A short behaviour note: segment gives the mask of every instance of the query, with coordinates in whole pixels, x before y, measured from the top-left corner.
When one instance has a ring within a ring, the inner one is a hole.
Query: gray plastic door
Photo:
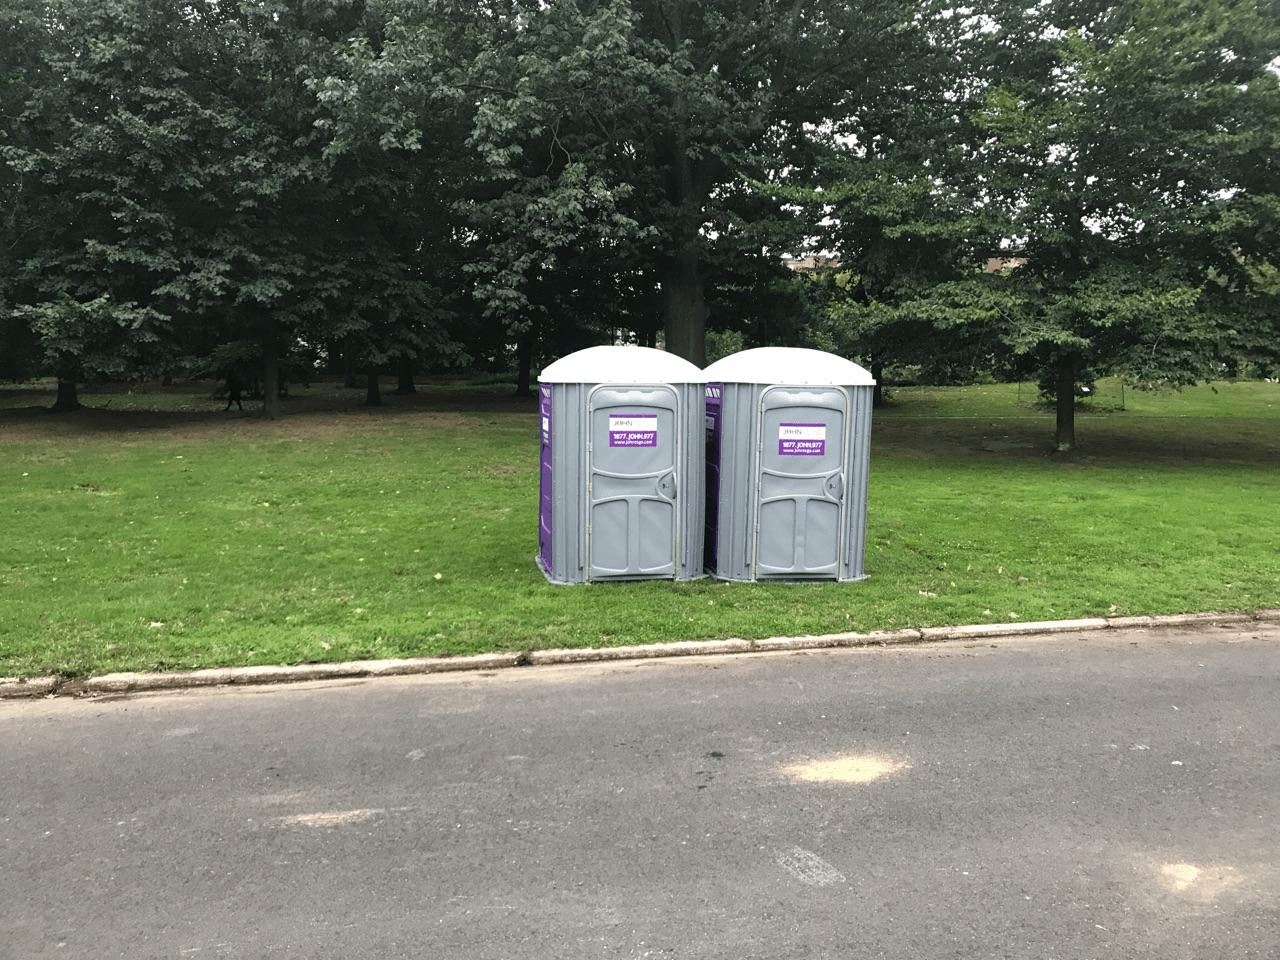
[[[590,436],[587,547],[589,578],[674,577],[676,569],[677,425],[678,398],[674,390],[668,386],[640,387],[596,386],[589,399]]]
[[[755,576],[838,577],[845,516],[845,448],[848,396],[840,387],[771,387],[761,397],[758,492],[755,555]]]

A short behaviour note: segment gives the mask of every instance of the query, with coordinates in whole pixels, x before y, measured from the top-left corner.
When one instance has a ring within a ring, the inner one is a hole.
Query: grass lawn
[[[321,383],[288,399],[282,420],[265,422],[254,410],[224,413],[206,385],[82,394],[85,411],[51,415],[49,386],[0,388],[0,504],[5,518],[0,570],[0,677],[419,656],[735,637],[751,638],[942,624],[1280,607],[1280,384],[1241,381],[1166,393],[1133,393],[1108,383],[1076,425],[1081,450],[1068,458],[1047,455],[1054,423],[1027,385],[899,389],[874,423],[865,582],[854,584],[627,583],[549,586],[535,565],[538,479],[535,403],[510,397],[510,387],[430,386],[379,409],[362,407],[363,394]]]

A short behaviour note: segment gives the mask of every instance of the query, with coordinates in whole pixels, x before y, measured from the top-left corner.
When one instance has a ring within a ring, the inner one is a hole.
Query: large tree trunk
[[[667,351],[682,357],[700,368],[706,365],[705,331],[708,312],[699,265],[700,252],[696,236],[683,241],[665,265],[662,280],[666,325],[665,330]]]
[[[274,320],[268,320],[265,332],[261,341],[263,381],[264,415],[269,420],[279,419],[281,415],[280,390],[280,370],[277,339]]]
[[[356,389],[360,386],[358,373],[357,352],[349,338],[344,341],[343,364],[342,372],[344,376],[344,386],[349,389]]]
[[[367,388],[365,406],[383,406],[380,390],[379,375],[376,368],[371,365],[368,370],[367,377]]]
[[[53,412],[65,412],[81,409],[81,405],[78,399],[78,393],[77,382],[74,377],[59,377],[57,385],[57,393],[54,405],[49,409]]]
[[[701,272],[703,209],[710,184],[704,183],[705,171],[697,171],[685,135],[677,130],[667,145],[670,166],[668,170],[667,196],[677,212],[674,224],[673,246],[662,263],[661,290],[664,304],[666,350],[684,358],[700,368],[706,365],[705,333],[708,311]],[[680,42],[683,29],[682,23],[672,24],[674,42]],[[685,105],[678,98],[674,108],[677,117],[683,115]],[[682,18],[688,9],[681,7],[677,14]]]
[[[1074,449],[1076,444],[1075,435],[1075,391],[1077,371],[1075,357],[1060,357],[1057,362],[1055,396],[1056,421],[1055,440],[1055,447],[1058,452],[1066,452]]]
[[[324,372],[333,376],[344,375],[347,370],[345,345],[340,339],[326,342],[326,360]]]
[[[397,370],[397,389],[393,392],[397,395],[412,395],[417,393],[414,379],[415,365],[413,358],[404,356],[398,359]]]
[[[515,393],[517,397],[532,397],[532,378],[531,373],[534,333],[530,330],[520,335],[517,341],[517,381]]]
[[[871,360],[870,372],[875,382],[873,387],[872,402],[873,408],[881,408],[884,404],[884,396],[883,377],[884,365],[883,361]]]

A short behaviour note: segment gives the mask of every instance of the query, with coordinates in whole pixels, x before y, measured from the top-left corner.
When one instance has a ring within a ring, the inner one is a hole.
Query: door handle
[[[831,499],[838,500],[842,500],[844,488],[844,483],[842,474],[837,473],[828,477],[825,486],[827,492]]]
[[[663,496],[671,500],[676,499],[677,491],[677,487],[676,478],[674,473],[667,473],[658,480],[658,492]]]

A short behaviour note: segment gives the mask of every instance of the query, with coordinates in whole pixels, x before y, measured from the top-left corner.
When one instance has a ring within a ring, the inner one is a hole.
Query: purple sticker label
[[[780,423],[778,437],[778,456],[825,456],[826,425],[821,423]]]
[[[656,414],[622,414],[608,416],[609,447],[614,448],[637,447],[658,447],[658,418]]]

